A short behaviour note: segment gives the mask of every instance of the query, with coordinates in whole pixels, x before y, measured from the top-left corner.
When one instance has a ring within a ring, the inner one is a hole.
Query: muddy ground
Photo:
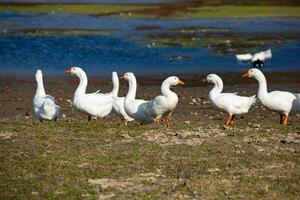
[[[239,116],[232,128],[224,129],[223,124],[228,116],[223,112],[213,109],[208,103],[208,93],[212,86],[199,82],[203,75],[183,76],[187,86],[173,88],[180,97],[179,103],[172,117],[170,129],[156,128],[154,124],[143,126],[132,123],[127,127],[123,126],[121,121],[114,113],[99,121],[87,123],[87,117],[72,108],[71,99],[79,81],[74,77],[48,77],[44,75],[44,82],[47,93],[55,97],[58,105],[62,107],[61,115],[57,123],[51,122],[40,123],[33,115],[31,102],[35,91],[35,82],[33,78],[25,77],[0,76],[0,174],[0,199],[43,199],[47,198],[62,199],[223,199],[297,199],[300,194],[299,146],[300,140],[300,115],[292,116],[288,126],[279,125],[279,115],[267,110],[257,103],[247,115]],[[279,89],[300,92],[300,73],[266,73],[269,84],[269,90]],[[244,79],[238,74],[229,76],[224,73],[225,92],[238,92],[244,95],[254,95],[257,90],[256,80]],[[139,83],[137,97],[149,100],[160,93],[160,80],[151,77],[136,77]],[[88,91],[92,92],[99,89],[104,92],[111,91],[111,80],[94,77],[89,82]],[[120,95],[126,95],[127,87],[125,82],[121,82]]]

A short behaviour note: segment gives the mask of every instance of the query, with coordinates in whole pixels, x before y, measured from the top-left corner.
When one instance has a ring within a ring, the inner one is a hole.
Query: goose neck
[[[133,78],[129,79],[129,88],[126,98],[126,100],[134,100],[136,96],[137,86],[136,80],[133,76]]]
[[[220,80],[218,80],[214,82],[214,86],[212,90],[210,91],[209,96],[212,100],[214,98],[216,97],[222,92],[223,88],[223,82]]]
[[[86,93],[86,89],[88,81],[87,78],[86,74],[83,72],[75,75],[79,76],[78,77],[80,81],[78,86],[75,92],[75,95],[73,96],[78,96],[82,95]]]
[[[43,79],[40,75],[40,77],[36,77],[37,87],[36,92],[36,96],[46,95],[45,94],[44,86],[43,81]]]
[[[119,81],[118,77],[116,73],[113,73],[112,78],[113,87],[112,92],[111,92],[113,96],[117,96],[118,95],[119,87]]]
[[[254,77],[257,79],[259,88],[258,89],[258,97],[262,97],[268,94],[267,87],[267,82],[265,76],[261,74],[261,75]]]
[[[164,96],[168,97],[176,95],[173,91],[170,90],[170,85],[171,87],[170,83],[169,83],[165,81],[162,83],[161,90],[161,94]]]

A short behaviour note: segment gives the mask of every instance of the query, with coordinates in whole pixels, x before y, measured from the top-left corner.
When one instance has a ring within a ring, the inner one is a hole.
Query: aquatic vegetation
[[[16,23],[12,23],[0,22],[0,27],[15,27],[18,25]]]
[[[117,30],[106,30],[86,29],[40,29],[36,28],[38,29],[16,29],[10,30],[5,32],[5,34],[9,34],[16,35],[20,34],[24,35],[45,36],[49,36],[66,35],[64,36],[71,35],[75,36],[94,35],[111,35],[109,34],[119,31]]]
[[[257,34],[241,33],[235,32],[234,30],[227,28],[199,27],[194,27],[192,28],[178,28],[163,32],[157,32],[146,35],[144,39],[138,40],[135,42],[149,44],[153,47],[174,47],[197,48],[209,48],[215,54],[219,55],[223,55],[228,53],[232,53],[249,52],[253,51],[259,48],[265,48],[272,43],[273,46],[280,45],[284,42],[295,40],[298,40],[300,37],[296,34],[276,34],[272,35],[261,33]]]

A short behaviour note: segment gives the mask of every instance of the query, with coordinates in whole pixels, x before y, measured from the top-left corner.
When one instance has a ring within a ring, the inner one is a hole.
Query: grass
[[[148,5],[142,4],[136,5],[126,4],[128,5],[106,4],[34,4],[30,5],[16,4],[0,4],[0,12],[10,11],[11,12],[38,13],[52,13],[75,14],[84,14],[100,16],[105,15],[115,17],[148,17],[171,18],[183,19],[196,18],[229,18],[235,17],[239,18],[250,17],[300,17],[300,6],[282,5],[209,5],[185,5],[180,9],[174,6],[174,8],[163,5]],[[161,14],[166,13],[168,14]]]
[[[15,12],[34,13],[55,13],[76,14],[102,14],[115,13],[132,11],[138,9],[143,9],[144,7],[145,6],[126,5],[104,4],[36,4],[28,6],[28,5],[6,4],[0,4],[0,12],[7,11]]]
[[[77,121],[62,120],[57,123],[40,123],[36,121],[27,120],[21,121],[0,122],[1,135],[0,140],[1,175],[0,184],[0,199],[97,199],[102,196],[109,195],[114,199],[216,199],[232,198],[237,199],[298,199],[300,192],[299,188],[300,183],[299,162],[297,155],[300,149],[298,144],[283,144],[278,141],[290,133],[300,133],[300,126],[283,127],[264,124],[260,127],[250,126],[241,122],[231,129],[226,130],[208,125],[190,125],[175,127],[169,130],[152,128],[148,126],[142,127],[131,125],[127,127],[105,124],[88,123]],[[188,145],[184,140],[202,138],[206,141],[195,145]],[[99,180],[108,179],[113,182],[107,183],[91,184],[89,180]],[[169,143],[161,143],[160,135],[168,138]],[[146,140],[154,135],[158,140]],[[172,143],[173,139],[184,143]],[[10,134],[10,137],[3,137]]]
[[[186,13],[178,13],[176,17],[183,18],[230,18],[234,17],[238,18],[255,17],[300,17],[300,6],[283,6],[261,5],[220,5],[218,6],[206,6],[194,8],[190,8],[190,12]]]

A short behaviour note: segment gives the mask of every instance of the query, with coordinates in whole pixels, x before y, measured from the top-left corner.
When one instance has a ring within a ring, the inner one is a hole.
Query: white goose
[[[113,89],[111,93],[113,96],[113,109],[115,113],[121,117],[125,124],[126,125],[127,125],[129,121],[133,121],[134,119],[129,116],[125,111],[124,107],[125,97],[118,97],[119,85],[119,79],[116,72],[112,72],[112,75]]]
[[[33,108],[35,115],[41,122],[44,120],[54,120],[56,121],[60,111],[60,107],[59,106],[55,104],[55,101],[53,97],[49,95],[46,95],[45,92],[43,82],[43,75],[41,70],[37,70],[35,76],[37,84],[36,94],[35,95],[33,99]]]
[[[269,50],[259,52],[254,54],[253,55],[249,53],[245,54],[240,54],[236,55],[236,58],[241,61],[246,61],[251,60],[252,64],[253,62],[253,67],[262,67],[264,66],[264,62],[266,59],[270,59],[272,56],[271,49],[267,49]]]
[[[125,98],[124,107],[125,110],[128,115],[133,118],[141,124],[148,124],[154,122],[154,117],[150,114],[153,113],[152,108],[152,103],[153,102],[140,99],[136,99],[136,95],[137,85],[136,79],[133,73],[129,72],[127,72],[119,79],[124,79],[128,81],[129,85],[129,89],[127,94]]]
[[[113,99],[113,95],[110,93],[106,94],[102,93],[99,93],[99,89],[97,92],[87,94],[86,91],[87,84],[88,82],[86,74],[80,67],[73,67],[70,69],[65,71],[66,74],[73,75],[73,74],[77,76],[80,80],[79,86],[78,87],[75,92],[73,100],[73,106],[80,111],[86,113],[88,116],[88,121],[90,121],[91,117],[97,117],[102,118],[109,114],[110,113],[112,109]]]
[[[276,91],[268,92],[267,89],[267,83],[266,79],[264,75],[259,69],[252,68],[243,74],[243,77],[251,77],[255,78],[258,82],[259,87],[258,92],[258,99],[267,109],[275,111],[280,114],[280,123],[286,125],[288,124],[288,119],[289,115],[296,114],[294,113],[300,112],[300,94],[293,93],[284,91]]]
[[[248,97],[240,96],[239,96],[235,93],[221,93],[223,89],[223,82],[221,78],[218,75],[214,74],[209,74],[204,80],[203,78],[203,82],[209,82],[214,84],[214,85],[213,89],[209,92],[209,100],[211,104],[219,109],[224,110],[229,114],[229,117],[226,123],[227,126],[233,124],[234,120],[236,114],[241,114],[248,113],[248,112],[250,108],[256,101],[256,100],[255,96]]]
[[[178,98],[177,94],[170,90],[171,85],[172,86],[179,85],[184,85],[184,82],[179,79],[179,78],[175,76],[171,76],[164,80],[161,86],[161,95],[158,96],[153,99],[153,106],[151,110],[153,112],[152,116],[156,118],[156,121],[158,128],[161,117],[163,120],[164,125],[167,129],[169,126],[169,118],[171,114],[175,108],[178,102]]]

